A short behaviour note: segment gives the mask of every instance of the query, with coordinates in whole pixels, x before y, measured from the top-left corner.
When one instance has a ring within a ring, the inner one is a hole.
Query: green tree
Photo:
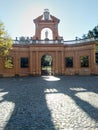
[[[90,29],[87,35],[87,38],[94,38],[93,30],[92,32]]]
[[[9,58],[7,58],[9,55],[9,51],[12,47],[12,43],[13,43],[11,38],[8,34],[7,31],[5,31],[4,25],[1,21],[0,24],[0,57],[4,59],[6,61],[4,62],[8,64],[9,67],[11,62],[8,62],[7,59]],[[6,64],[6,66],[7,66],[7,65]]]
[[[83,34],[82,39],[86,39],[87,38],[86,34]]]
[[[97,38],[98,38],[98,26],[97,26],[93,29],[94,37]]]
[[[91,30],[88,31],[87,38],[98,38],[98,25],[96,26]]]

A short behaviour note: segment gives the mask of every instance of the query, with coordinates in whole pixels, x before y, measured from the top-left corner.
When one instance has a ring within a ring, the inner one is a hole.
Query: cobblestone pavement
[[[0,78],[0,130],[98,130],[98,76],[61,76],[57,77],[51,76],[45,76],[41,77],[30,77],[8,78]]]

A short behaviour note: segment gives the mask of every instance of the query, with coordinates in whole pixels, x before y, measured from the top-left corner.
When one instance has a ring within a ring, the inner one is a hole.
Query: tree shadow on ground
[[[81,109],[88,114],[88,116],[95,120],[96,121],[98,121],[98,109],[86,101],[83,100],[79,98],[79,97],[75,95],[80,92],[92,92],[98,94],[98,81],[97,79],[98,77],[93,78],[90,76],[85,77],[71,76],[73,77],[67,76],[62,76],[61,75],[60,80],[56,81],[46,81],[45,78],[41,77],[30,77],[12,78],[8,78],[0,79],[0,93],[4,92],[8,92],[7,94],[2,96],[2,100],[0,102],[1,103],[5,101],[14,103],[15,105],[13,112],[6,126],[5,125],[5,130],[23,130],[29,130],[27,129],[34,130],[56,130],[56,128],[52,120],[51,112],[48,107],[47,104],[46,100],[45,93],[44,91],[47,89],[52,89],[54,88],[59,91],[56,93],[60,93],[65,94],[72,98]],[[83,90],[77,90],[79,91],[74,90],[74,88],[83,88]],[[48,78],[46,77],[46,79],[50,79]]]
[[[91,93],[95,95],[96,94],[98,98],[98,77],[94,76],[96,77],[92,76],[66,76],[67,77],[63,76],[59,77],[62,79],[56,82],[47,82],[48,85],[46,86],[49,86],[49,89],[55,88],[58,92],[55,93],[61,93],[69,96],[69,98],[70,96],[72,100],[74,100],[77,105],[78,106],[85,112],[86,112],[88,116],[96,121],[98,121],[98,120],[98,103],[97,98],[95,102],[97,103],[97,105],[96,103],[97,107],[96,107],[93,105],[88,101],[86,101],[86,97],[85,96],[82,100],[79,96],[77,96],[79,92],[81,95],[84,94]],[[90,97],[92,100],[92,94],[91,97],[89,95],[89,99]],[[94,99],[95,101],[95,97]],[[46,79],[47,81],[47,78]]]
[[[34,130],[55,130],[55,129],[54,125],[52,121],[51,114],[46,103],[45,95],[44,92],[45,86],[45,82],[39,77],[34,78],[30,77],[26,77],[22,78],[12,78],[2,79],[2,81],[0,83],[0,88],[2,91],[0,92],[7,92],[9,93],[3,96],[3,100],[0,101],[1,102],[7,101],[8,102],[12,102],[16,105],[15,106],[14,110],[5,128],[5,130],[29,130],[27,129]]]

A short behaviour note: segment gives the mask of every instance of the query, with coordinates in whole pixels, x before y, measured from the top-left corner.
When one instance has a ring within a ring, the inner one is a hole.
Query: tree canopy
[[[87,37],[90,38],[98,38],[98,25],[93,28],[93,29],[88,31]]]
[[[12,41],[11,36],[10,38],[7,32],[8,31],[5,31],[4,25],[1,21],[0,23],[0,56],[4,56],[3,57],[8,55],[9,49],[11,49],[12,45]]]
[[[82,39],[93,38],[95,39],[98,38],[98,25],[96,26],[91,30],[89,30],[87,34],[83,34]]]
[[[87,34],[83,34],[82,36],[82,39],[86,39],[92,38],[97,39],[98,37],[98,25],[96,26],[91,30],[88,31]],[[76,36],[75,38],[76,40],[80,40],[81,38],[80,38]]]
[[[44,55],[41,59],[41,66],[43,67],[47,66],[51,66],[52,64],[52,57],[49,55]]]
[[[6,67],[9,66],[10,66],[10,64],[9,60],[6,60],[9,58],[7,58],[9,54],[9,51],[12,47],[12,40],[10,36],[8,35],[7,31],[5,31],[4,25],[1,21],[0,24],[0,58],[1,56],[4,60],[5,58],[5,63],[7,64]]]

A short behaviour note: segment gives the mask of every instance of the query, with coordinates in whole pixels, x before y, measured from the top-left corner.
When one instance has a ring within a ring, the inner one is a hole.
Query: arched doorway
[[[52,71],[53,59],[51,55],[45,54],[47,55],[43,55],[41,59],[41,75],[51,75],[52,73]]]

